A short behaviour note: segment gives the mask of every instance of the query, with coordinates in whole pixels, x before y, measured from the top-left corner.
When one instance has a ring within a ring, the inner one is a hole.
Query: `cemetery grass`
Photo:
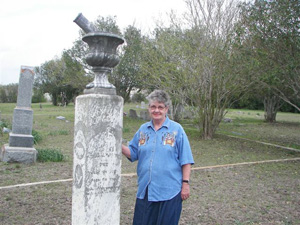
[[[180,224],[300,224],[300,218],[300,176],[299,172],[300,160],[282,162],[276,162],[243,166],[232,166],[210,169],[193,170],[191,176],[191,197],[184,203]],[[230,123],[221,123],[216,136],[213,140],[201,140],[199,131],[192,125],[191,121],[181,121],[190,139],[195,161],[193,168],[237,163],[300,157],[300,153],[272,146],[265,145],[252,141],[261,141],[299,149],[300,125],[300,114],[279,113],[277,118],[278,122],[270,125],[263,122],[263,112],[246,110],[230,110],[226,116],[234,121]],[[0,187],[24,183],[66,179],[72,178],[72,168],[74,124],[74,106],[56,107],[44,103],[41,110],[38,104],[33,104],[34,116],[33,128],[41,134],[42,140],[34,147],[42,149],[58,149],[66,156],[63,162],[38,162],[33,165],[14,164],[0,163]],[[44,184],[6,189],[1,189],[0,208],[0,224],[71,224],[71,212],[72,182],[67,181],[49,184]],[[121,203],[121,224],[131,224],[134,207],[136,188],[136,176],[122,176]],[[143,121],[124,117],[123,126],[123,138],[128,142]],[[0,104],[1,120],[11,123],[14,104]],[[128,174],[135,173],[136,163],[131,163],[123,156],[122,163],[122,174]],[[8,143],[8,134],[2,134],[0,144]],[[131,104],[124,107],[124,111],[128,112],[130,108],[136,109],[135,104]],[[56,116],[64,116],[67,120],[57,120]],[[247,139],[238,139],[230,136],[242,137]]]

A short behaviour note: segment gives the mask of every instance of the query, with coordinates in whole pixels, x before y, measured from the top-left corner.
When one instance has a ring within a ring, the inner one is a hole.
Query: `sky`
[[[172,10],[179,14],[183,13],[185,6],[184,0],[9,0],[1,5],[0,12],[0,27],[1,31],[0,38],[0,85],[6,85],[12,83],[18,83],[21,66],[28,66],[32,67],[39,66],[45,62],[60,56],[63,50],[71,48],[74,42],[79,36],[79,27],[73,21],[80,12],[91,22],[96,20],[98,16],[116,16],[116,22],[122,30],[129,25],[134,25],[145,33],[155,26],[154,22],[156,19],[167,18],[167,14]]]

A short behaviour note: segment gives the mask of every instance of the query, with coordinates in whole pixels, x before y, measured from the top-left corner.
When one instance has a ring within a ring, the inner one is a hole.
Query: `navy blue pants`
[[[178,225],[182,208],[181,192],[176,196],[170,200],[157,202],[148,201],[148,187],[144,199],[136,199],[136,202],[134,214],[133,225]]]

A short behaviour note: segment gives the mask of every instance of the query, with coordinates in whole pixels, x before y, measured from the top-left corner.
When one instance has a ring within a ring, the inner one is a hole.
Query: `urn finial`
[[[92,24],[80,13],[74,21],[86,34],[82,39],[83,41],[87,43],[89,47],[89,51],[85,57],[87,64],[91,66],[92,70],[95,74],[94,81],[86,86],[85,94],[93,93],[108,94],[116,94],[115,86],[109,83],[107,76],[111,74],[111,70],[118,64],[120,60],[117,51],[118,46],[124,43],[124,39],[117,35],[109,33],[99,32],[96,27]]]

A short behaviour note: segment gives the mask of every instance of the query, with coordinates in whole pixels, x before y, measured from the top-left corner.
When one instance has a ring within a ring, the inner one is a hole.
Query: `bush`
[[[34,144],[36,144],[42,140],[42,136],[35,130],[32,130],[32,135],[34,139]]]
[[[146,98],[144,94],[140,93],[135,93],[132,97],[132,102],[141,102],[146,100]]]
[[[34,95],[32,97],[32,103],[37,103],[46,102],[46,98],[44,97],[44,93],[40,92],[42,91],[34,90]]]
[[[37,161],[42,162],[60,162],[64,160],[65,158],[65,157],[61,152],[60,150],[54,149],[37,149],[38,154],[37,157]]]
[[[9,127],[8,123],[4,121],[0,121],[0,128],[8,127],[7,128]],[[1,128],[1,130],[2,130],[2,129]]]

